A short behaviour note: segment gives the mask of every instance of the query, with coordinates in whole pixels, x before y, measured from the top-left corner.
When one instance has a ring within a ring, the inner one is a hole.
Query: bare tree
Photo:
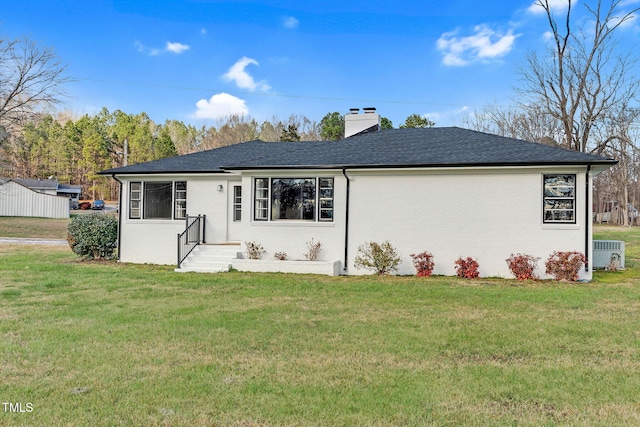
[[[607,8],[602,6],[603,0],[597,0],[595,7],[584,4],[590,19],[582,21],[586,26],[577,26],[572,18],[574,0],[567,0],[567,8],[562,22],[559,26],[552,12],[553,1],[548,0],[537,0],[536,4],[544,10],[551,30],[552,45],[549,49],[549,55],[540,56],[537,52],[528,53],[526,66],[520,70],[526,85],[518,90],[523,103],[541,105],[544,113],[561,123],[563,134],[560,143],[564,147],[580,151],[602,153],[616,135],[609,135],[603,139],[596,140],[591,133],[607,118],[612,107],[621,104],[629,104],[628,100],[636,97],[640,82],[630,74],[636,63],[631,53],[622,53],[614,49],[617,45],[616,32],[624,23],[631,19],[640,8],[622,12],[623,0],[611,0]]]
[[[22,124],[29,121],[46,108],[59,103],[63,95],[62,85],[70,80],[65,74],[66,66],[61,63],[52,49],[38,44],[26,38],[10,40],[0,38],[0,126],[7,134],[13,134],[20,129]]]
[[[519,107],[503,107],[494,105],[485,107],[480,111],[475,111],[461,118],[462,126],[483,132],[490,133],[512,138],[558,146],[562,136],[562,128],[560,123],[549,115],[544,113],[539,105],[527,105]]]
[[[602,127],[597,129],[601,140],[606,138],[610,140],[604,154],[617,159],[619,163],[598,176],[595,182],[594,200],[596,201],[596,221],[606,220],[615,224],[629,225],[638,220],[637,215],[633,213],[640,201],[639,195],[640,150],[637,146],[640,142],[640,110],[625,105],[621,105],[611,112],[611,116]]]

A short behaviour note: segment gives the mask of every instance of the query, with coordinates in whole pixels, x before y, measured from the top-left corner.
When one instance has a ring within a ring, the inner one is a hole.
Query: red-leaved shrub
[[[576,251],[554,251],[549,257],[546,262],[546,274],[552,275],[557,280],[577,281],[578,277],[578,272],[583,267],[586,262],[586,258],[584,254]]]
[[[479,267],[479,263],[470,257],[464,259],[461,257],[455,261],[457,273],[458,277],[469,279],[477,278],[479,275],[478,269]]]
[[[412,257],[414,266],[417,272],[417,276],[422,277],[431,277],[435,264],[433,260],[433,254],[427,251],[423,252],[418,254],[411,254],[410,256]]]
[[[515,276],[517,280],[527,280],[538,279],[534,273],[537,267],[537,263],[540,258],[525,254],[515,254],[517,255],[511,254],[510,256],[506,261],[511,272]]]

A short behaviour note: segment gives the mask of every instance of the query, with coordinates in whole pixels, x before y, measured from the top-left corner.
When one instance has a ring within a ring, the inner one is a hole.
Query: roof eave
[[[480,167],[532,167],[555,166],[602,166],[603,170],[618,163],[618,160],[608,159],[607,160],[586,162],[582,161],[563,161],[551,162],[547,161],[531,162],[495,162],[473,163],[431,163],[409,164],[344,164],[290,165],[272,165],[250,166],[226,166],[222,169],[229,170],[273,170],[282,169],[286,170],[301,169],[393,169],[420,168],[467,168],[471,167],[475,168]]]
[[[101,171],[96,174],[101,175],[109,176],[120,175],[145,175],[168,174],[223,174],[230,173],[225,170],[219,170],[221,169],[213,170],[164,170],[142,171],[133,171],[117,170],[107,170]]]

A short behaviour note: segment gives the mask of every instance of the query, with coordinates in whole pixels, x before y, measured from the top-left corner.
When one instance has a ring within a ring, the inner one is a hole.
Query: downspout
[[[344,257],[343,272],[346,273],[348,269],[348,249],[349,227],[349,213],[350,191],[350,180],[346,172],[346,168],[342,168],[342,172],[346,180],[346,192],[345,215],[345,225],[344,248]]]
[[[588,272],[589,270],[589,266],[590,256],[589,252],[590,236],[590,226],[592,219],[590,213],[591,211],[589,193],[590,195],[590,183],[589,179],[591,167],[590,163],[587,167],[585,177],[585,255],[586,259],[585,266],[585,271]]]
[[[121,233],[122,225],[121,227],[122,215],[122,194],[123,184],[120,180],[115,177],[115,174],[112,174],[112,178],[119,183],[119,191],[118,214],[118,236],[117,245],[118,257],[118,261],[120,261],[121,253]]]

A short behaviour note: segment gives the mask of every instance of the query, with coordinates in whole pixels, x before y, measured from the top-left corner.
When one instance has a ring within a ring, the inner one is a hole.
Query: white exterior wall
[[[243,195],[242,248],[244,252],[246,241],[251,241],[261,244],[266,252],[262,259],[274,259],[274,254],[278,252],[285,252],[291,260],[303,260],[307,249],[307,242],[313,240],[321,243],[321,250],[317,260],[326,261],[341,261],[342,267],[344,256],[346,181],[341,172],[333,170],[306,171],[290,171],[272,171],[262,174],[255,174],[243,176]],[[256,177],[284,178],[288,177],[305,178],[321,177],[326,178],[334,177],[334,222],[315,222],[303,220],[255,221],[254,216],[253,184]]]
[[[348,274],[366,274],[366,271],[356,270],[353,263],[359,245],[371,241],[382,242],[387,240],[397,249],[402,260],[398,274],[416,274],[410,254],[428,251],[434,255],[435,267],[434,274],[455,275],[455,261],[460,257],[470,256],[478,261],[481,276],[512,277],[506,262],[511,253],[521,253],[540,257],[537,273],[544,278],[544,262],[554,250],[585,252],[585,168],[569,169],[515,169],[502,168],[490,170],[376,171],[377,172],[350,171],[351,183],[349,254]],[[543,173],[576,173],[576,224],[543,224]],[[591,272],[582,271],[581,278],[591,279]]]
[[[199,176],[190,177],[187,181],[187,214],[193,216],[205,214],[206,216],[205,233],[206,243],[225,243],[229,241],[230,234],[233,238],[234,225],[229,206],[229,199],[232,194],[234,184],[241,184],[240,176],[226,175],[217,174],[219,175]]]
[[[589,221],[588,243],[591,247],[591,206],[585,206],[585,167],[569,168],[501,168],[489,169],[379,170],[375,171],[347,170],[350,181],[348,257],[346,274],[370,274],[355,268],[353,263],[359,245],[371,241],[382,242],[387,240],[397,249],[402,260],[398,274],[416,274],[410,254],[428,251],[434,254],[435,274],[455,275],[455,259],[469,256],[479,261],[481,276],[512,277],[506,262],[510,254],[522,253],[540,257],[537,273],[544,278],[544,262],[554,250],[585,252],[585,221]],[[318,260],[344,262],[346,219],[347,181],[340,170],[273,170],[262,173],[246,172],[242,175],[220,174],[184,176],[119,177],[123,182],[121,206],[121,262],[175,264],[177,256],[177,234],[185,230],[185,220],[128,220],[128,181],[187,181],[187,211],[189,215],[206,214],[206,243],[224,243],[230,240],[241,241],[243,250],[247,241],[259,242],[266,251],[262,259],[273,259],[275,252],[286,252],[289,259],[303,259],[309,240],[321,241],[322,247]],[[334,177],[334,222],[287,221],[254,221],[254,181],[255,177]],[[576,173],[576,224],[543,224],[543,174],[567,174]],[[242,222],[232,223],[233,184],[242,184]],[[581,273],[581,279],[591,279],[590,269]]]
[[[228,230],[227,226],[228,220],[227,198],[230,182],[240,182],[240,178],[232,175],[211,174],[207,175],[180,176],[172,175],[135,176],[119,177],[123,184],[120,205],[121,210],[120,231],[120,261],[136,263],[171,264],[177,264],[177,235],[185,230],[187,222],[183,219],[173,220],[159,220],[129,219],[129,183],[142,181],[146,182],[157,181],[187,181],[187,212],[188,216],[206,215],[205,236],[207,243],[223,243],[227,241]],[[222,185],[222,191],[218,191],[218,185]]]
[[[36,192],[13,181],[8,181],[0,185],[0,216],[31,217],[56,218],[60,219],[65,218],[69,218],[69,199],[65,197]]]

